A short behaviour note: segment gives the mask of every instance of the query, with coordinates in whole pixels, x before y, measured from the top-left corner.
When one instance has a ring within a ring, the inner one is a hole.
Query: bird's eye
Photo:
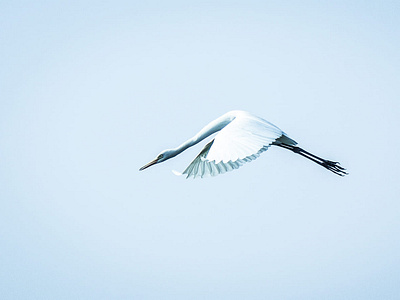
[[[158,157],[158,159],[162,159],[163,157],[163,155],[161,153]]]

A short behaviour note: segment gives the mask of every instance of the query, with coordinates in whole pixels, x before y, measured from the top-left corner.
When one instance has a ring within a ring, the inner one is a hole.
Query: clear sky
[[[0,294],[3,299],[400,299],[400,209],[399,160],[400,96],[400,1],[39,1],[33,1],[1,1],[0,7]],[[340,161],[351,175],[342,178],[284,149],[271,148],[258,159],[236,171],[208,179],[185,180],[172,174],[171,170],[183,171],[207,141],[164,163],[140,172],[139,168],[164,149],[177,146],[218,116],[234,108],[252,112],[276,124],[304,148],[325,158]]]

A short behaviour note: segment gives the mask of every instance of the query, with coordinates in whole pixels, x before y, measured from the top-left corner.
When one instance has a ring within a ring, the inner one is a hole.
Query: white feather
[[[199,177],[215,176],[238,168],[247,162],[254,160],[272,144],[282,137],[287,138],[294,146],[296,142],[287,137],[285,133],[273,124],[249,113],[240,111],[234,111],[226,114],[219,118],[219,122],[223,122],[228,123],[215,137],[212,141],[207,144],[196,158],[191,163],[182,174],[186,174],[187,178],[192,177],[194,178]],[[207,125],[202,131],[210,130]]]

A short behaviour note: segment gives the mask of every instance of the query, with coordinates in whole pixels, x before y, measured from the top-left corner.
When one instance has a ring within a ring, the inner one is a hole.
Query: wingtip
[[[177,176],[181,176],[182,174],[182,173],[175,170],[172,170],[172,173]]]

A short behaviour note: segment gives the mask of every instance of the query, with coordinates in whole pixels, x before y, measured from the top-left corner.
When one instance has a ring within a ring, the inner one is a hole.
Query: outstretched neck
[[[174,157],[175,156],[179,154],[190,147],[200,142],[209,136],[221,130],[236,118],[235,117],[232,113],[227,113],[213,121],[208,124],[193,137],[186,141],[176,148],[173,149],[174,153]]]

